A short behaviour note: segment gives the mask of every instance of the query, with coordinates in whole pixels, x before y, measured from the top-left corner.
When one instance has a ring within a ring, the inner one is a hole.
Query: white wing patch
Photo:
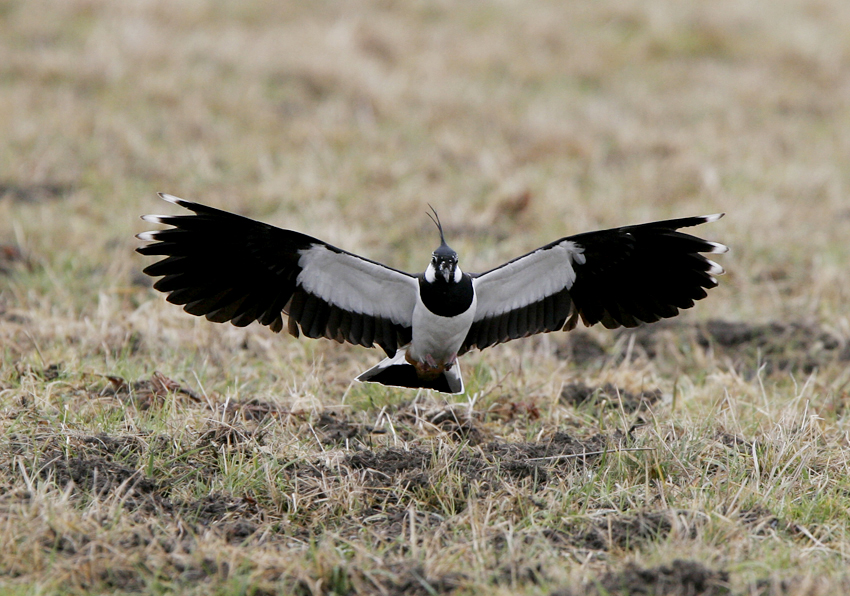
[[[347,311],[388,319],[394,323],[408,327],[412,326],[412,316],[419,290],[419,283],[416,278],[347,253],[336,252],[316,243],[309,248],[300,250],[299,266],[303,269],[296,280],[304,289],[325,301]]]
[[[555,245],[537,250],[473,279],[477,300],[476,321],[497,315],[532,304],[573,285],[576,277],[573,263],[584,264],[585,257],[581,246],[569,240],[565,240]]]

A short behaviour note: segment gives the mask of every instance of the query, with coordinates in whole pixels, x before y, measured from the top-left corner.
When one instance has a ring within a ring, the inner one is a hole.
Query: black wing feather
[[[380,317],[346,311],[307,291],[298,283],[300,251],[320,246],[336,252],[344,252],[317,239],[295,231],[285,230],[207,206],[169,197],[162,197],[191,211],[193,215],[167,216],[149,219],[172,227],[142,235],[150,243],[136,249],[142,255],[166,257],[144,268],[144,274],[161,278],[154,283],[154,288],[167,294],[167,301],[183,306],[187,312],[218,322],[228,321],[237,326],[245,326],[256,320],[279,333],[283,328],[283,314],[290,317],[289,331],[297,336],[299,331],[308,337],[325,337],[370,347],[377,343],[390,356],[394,355],[399,342],[408,343],[411,336],[411,328],[385,319],[380,320],[381,333],[374,333]]]
[[[608,328],[633,327],[678,315],[680,309],[692,308],[695,301],[705,298],[708,290],[718,285],[713,276],[722,273],[722,269],[700,253],[726,252],[726,247],[677,230],[716,220],[719,215],[676,219],[580,234],[561,239],[478,277],[486,275],[523,259],[533,260],[540,257],[542,253],[568,240],[582,250],[572,263],[576,278],[572,284],[538,300],[507,312],[501,312],[474,322],[459,352],[464,353],[473,348],[483,349],[492,345],[538,333],[573,328],[579,318],[588,326],[599,323]]]

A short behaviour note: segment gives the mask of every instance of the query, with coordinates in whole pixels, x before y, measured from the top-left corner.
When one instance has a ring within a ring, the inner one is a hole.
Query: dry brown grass
[[[39,0],[0,3],[0,590],[10,594],[127,592],[221,594],[616,593],[806,595],[848,592],[848,402],[850,398],[850,199],[850,4],[837,0],[769,2],[388,2],[305,3]],[[424,212],[427,201],[439,210],[467,271],[482,270],[557,237],[599,227],[721,211],[729,215],[703,232],[732,246],[719,290],[676,321],[627,333],[591,331],[529,339],[464,357],[469,393],[454,403],[435,395],[350,384],[378,353],[197,321],[152,292],[134,252],[140,214],[164,211],[154,191],[165,191],[303,231],[400,268],[421,270],[436,238]]]

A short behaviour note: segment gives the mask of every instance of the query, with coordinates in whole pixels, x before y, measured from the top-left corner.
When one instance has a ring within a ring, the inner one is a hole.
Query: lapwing
[[[427,388],[449,394],[465,391],[457,358],[467,352],[540,333],[574,329],[580,319],[586,327],[599,323],[607,328],[632,327],[675,316],[707,296],[706,290],[716,287],[723,268],[700,253],[725,253],[729,248],[677,230],[718,220],[723,214],[673,219],[579,234],[559,239],[482,274],[463,272],[456,253],[448,245],[437,213],[428,214],[438,227],[441,243],[422,274],[406,273],[343,250],[305,234],[279,228],[238,215],[161,193],[161,198],[193,213],[181,216],[145,215],[142,220],[171,227],[142,233],[136,237],[149,243],[136,249],[143,255],[166,257],[144,269],[145,274],[160,278],[152,286],[190,314],[242,327],[256,321],[278,333],[286,327],[291,336],[323,337],[366,347],[379,346],[388,356],[356,380],[410,388]]]

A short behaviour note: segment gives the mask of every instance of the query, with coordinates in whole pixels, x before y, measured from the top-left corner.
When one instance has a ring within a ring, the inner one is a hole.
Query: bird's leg
[[[457,360],[457,353],[454,353],[446,362],[444,366],[444,370],[448,371],[449,370],[454,366]]]
[[[439,366],[430,354],[426,354],[424,360],[427,365],[430,369],[435,369],[439,368]]]

